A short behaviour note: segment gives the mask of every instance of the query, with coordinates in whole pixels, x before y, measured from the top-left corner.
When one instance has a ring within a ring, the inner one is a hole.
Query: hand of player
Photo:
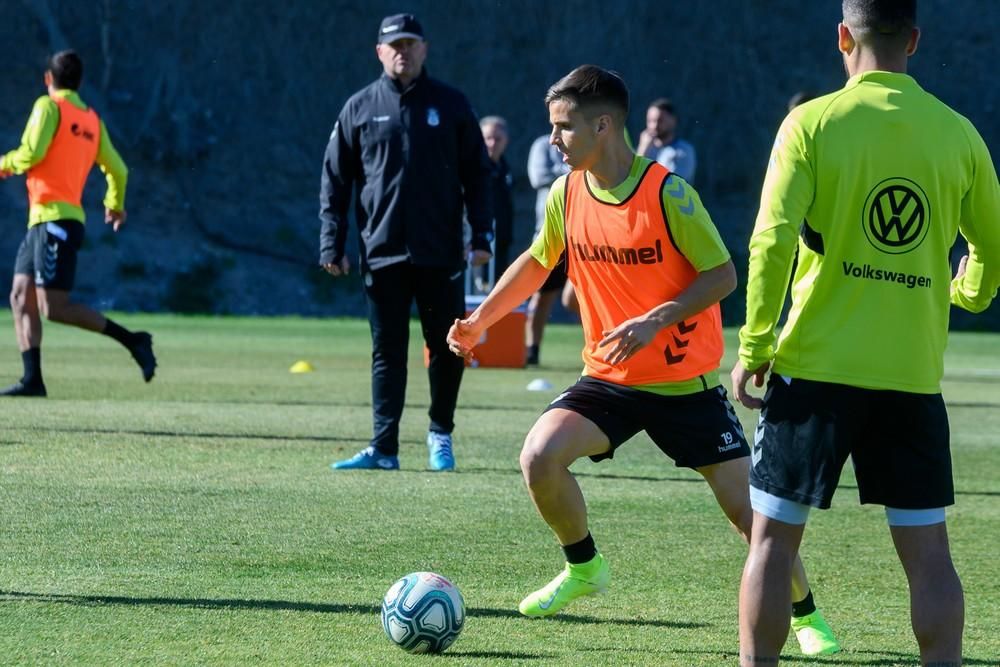
[[[109,224],[113,226],[113,231],[116,233],[125,222],[127,215],[126,211],[116,211],[105,208],[105,224]]]
[[[754,386],[759,388],[764,386],[765,377],[770,366],[770,362],[765,363],[753,371],[746,370],[742,362],[737,361],[731,374],[733,393],[737,401],[746,407],[753,410],[760,409],[763,405],[763,399],[748,394],[746,385],[752,376]]]
[[[326,272],[335,277],[349,274],[350,267],[350,263],[347,257],[343,256],[339,262],[335,262],[321,265]]]
[[[473,357],[472,350],[479,341],[482,333],[479,329],[468,320],[456,319],[450,329],[447,335],[446,340],[450,350],[456,355],[468,360]]]
[[[965,275],[969,256],[965,254],[961,259],[957,268],[956,273],[954,279],[961,279]]]
[[[490,252],[483,250],[473,250],[469,255],[469,262],[473,268],[487,264],[492,256]]]
[[[613,365],[621,364],[651,342],[661,327],[660,321],[643,316],[628,320],[611,330],[606,330],[601,333],[605,337],[598,343],[598,347],[614,344],[613,348],[605,354],[604,360]]]
[[[654,138],[645,128],[639,134],[638,142],[636,148],[636,154],[643,155],[645,152],[653,142]]]

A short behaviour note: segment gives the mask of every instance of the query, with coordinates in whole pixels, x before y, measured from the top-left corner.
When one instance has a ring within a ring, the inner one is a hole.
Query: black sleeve
[[[493,206],[490,179],[492,164],[488,156],[478,121],[465,97],[460,97],[461,104],[458,142],[460,174],[468,220],[472,229],[472,238],[471,243],[473,250],[491,251],[490,243],[494,236],[493,223]]]
[[[321,221],[319,262],[321,265],[339,262],[344,255],[348,223],[348,213],[353,184],[356,179],[358,161],[353,125],[346,105],[333,129],[325,152],[321,180],[320,203],[319,217]]]

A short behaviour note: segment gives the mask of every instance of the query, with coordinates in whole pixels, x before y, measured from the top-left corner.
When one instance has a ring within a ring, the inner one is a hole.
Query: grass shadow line
[[[142,597],[45,593],[0,590],[0,604],[7,602],[33,602],[47,604],[64,604],[80,606],[100,606],[104,605],[180,607],[211,610],[231,610],[292,611],[311,613],[340,614],[380,614],[380,605],[299,602],[282,600],[251,599],[176,598],[161,596],[148,596]],[[703,623],[649,619],[637,619],[599,618],[569,614],[564,614],[546,620],[554,622],[578,624],[606,624],[651,627],[682,628],[694,628],[709,627]],[[469,617],[507,618],[529,621],[517,611],[505,609],[471,607],[466,610]]]

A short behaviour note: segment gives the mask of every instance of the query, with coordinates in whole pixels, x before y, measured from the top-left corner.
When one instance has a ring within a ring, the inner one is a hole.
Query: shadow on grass
[[[603,479],[652,482],[676,482],[704,484],[704,480],[700,478],[682,478],[662,476],[649,476],[614,474],[591,473],[572,470],[573,477],[584,479]],[[485,474],[512,475],[521,476],[521,471],[516,468],[502,468],[464,467],[457,469],[457,474]]]
[[[310,441],[336,443],[359,443],[366,446],[369,442],[369,438],[351,438],[331,436],[290,435],[272,434],[196,432],[190,431],[141,430],[133,429],[118,429],[87,427],[56,427],[32,426],[31,431],[36,432],[42,431],[50,432],[91,434],[173,438],[206,439],[233,439],[279,441]],[[5,426],[0,428],[4,430],[21,431],[26,429],[18,427]]]
[[[919,653],[907,653],[885,650],[850,650],[830,656],[807,656],[796,654],[782,654],[781,663],[800,663],[812,665],[858,665],[866,667],[896,667],[902,665],[920,665]],[[679,649],[674,651],[664,650],[659,652],[665,653],[703,655],[716,655],[729,662],[735,661],[737,652],[721,651],[703,651]],[[962,665],[985,665],[996,666],[996,661],[963,657]],[[612,649],[577,649],[579,650],[602,651]]]
[[[232,610],[291,611],[332,614],[380,614],[381,609],[379,605],[298,602],[279,600],[183,598],[86,595],[70,595],[50,593],[36,593],[0,590],[0,604],[8,602],[33,602],[47,604],[65,604],[83,606],[119,605],[128,606],[160,606],[215,610]],[[698,628],[709,627],[704,623],[647,619],[601,618],[564,614],[548,619],[534,621],[579,624],[599,624],[675,628]],[[487,608],[467,608],[468,617],[509,618],[530,622],[515,610]]]
[[[555,656],[551,654],[535,653],[522,653],[506,651],[460,651],[450,650],[440,655],[433,656],[437,660],[485,659],[522,660],[545,660],[554,658]]]

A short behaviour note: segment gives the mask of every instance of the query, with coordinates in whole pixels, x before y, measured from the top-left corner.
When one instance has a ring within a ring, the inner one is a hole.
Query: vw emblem
[[[924,191],[913,181],[903,178],[890,178],[881,182],[874,187],[866,199],[862,220],[863,229],[870,243],[877,249],[888,254],[901,254],[909,252],[918,247],[925,238],[930,225],[931,209]]]

